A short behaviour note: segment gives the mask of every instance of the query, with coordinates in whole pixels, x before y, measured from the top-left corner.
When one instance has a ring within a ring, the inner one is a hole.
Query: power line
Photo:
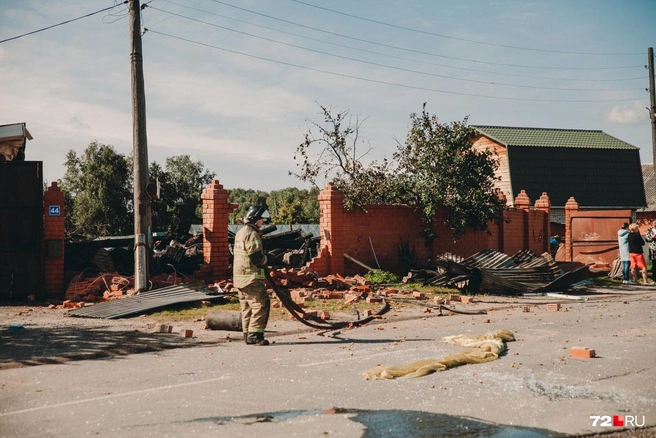
[[[40,29],[9,38],[8,39],[0,40],[0,44],[6,42],[24,37],[30,35],[34,34],[66,24],[85,18],[113,9],[117,5],[113,5],[115,6],[108,7],[85,15],[56,24]],[[128,1],[127,0],[122,3],[127,5]]]
[[[283,34],[321,43],[385,57],[418,63],[443,67],[459,70],[503,76],[527,78],[557,81],[588,82],[618,82],[625,81],[644,80],[644,76],[628,78],[608,79],[590,79],[568,78],[556,78],[550,77],[507,73],[463,67],[459,67],[427,61],[397,56],[387,53],[378,52],[338,43],[311,37],[293,32],[277,29],[262,25],[197,8],[183,5],[170,0],[163,0],[169,3],[189,9],[251,26],[268,30]],[[149,27],[151,27],[171,18],[175,15],[171,15],[166,18],[155,23]]]
[[[329,71],[300,65],[245,53],[181,37],[150,29],[145,29],[145,31],[202,46],[230,53],[274,63],[326,74],[345,78],[409,89],[434,92],[438,93],[465,96],[501,100],[543,102],[591,103],[594,102],[610,102],[633,101],[639,99],[639,97],[628,98],[624,99],[606,99],[584,100],[550,99],[539,99],[519,98],[456,92],[396,83],[366,78]]]
[[[313,49],[268,38],[241,31],[223,26],[171,12],[150,6],[151,9],[177,16],[189,20],[251,37],[286,46],[347,60],[374,66],[386,68],[399,71],[459,81],[490,85],[532,89],[570,91],[600,91],[604,92],[617,91],[637,91],[643,88],[623,89],[612,89],[570,88],[549,87],[541,86],[521,85],[469,79],[433,73],[382,64],[339,55],[319,50]]]
[[[635,68],[644,68],[644,64],[618,67],[567,67],[535,66],[512,64],[507,64],[455,57],[428,52],[410,49],[398,46],[390,45],[364,39],[349,36],[305,25],[297,23],[265,14],[237,6],[218,0],[211,0],[213,2],[257,15],[312,30],[357,41],[389,48],[430,56],[482,64],[501,66],[533,69],[554,70],[611,70]]]
[[[454,40],[490,46],[530,51],[565,54],[588,55],[621,56],[627,56],[644,55],[641,53],[611,53],[579,52],[532,48],[517,46],[499,44],[481,41],[462,38],[415,29],[375,20],[342,12],[312,4],[299,0],[289,0],[291,1],[314,8],[360,20],[395,28],[418,33],[428,35]]]

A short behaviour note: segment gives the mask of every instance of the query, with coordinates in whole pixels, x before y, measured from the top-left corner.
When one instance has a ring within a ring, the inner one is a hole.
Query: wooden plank
[[[374,269],[357,260],[349,255],[345,253],[344,252],[344,257],[353,262],[361,266],[370,271],[373,271]]]

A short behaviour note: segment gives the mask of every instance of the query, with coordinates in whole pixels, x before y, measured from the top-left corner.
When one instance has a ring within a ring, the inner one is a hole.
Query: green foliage
[[[250,205],[264,205],[268,207],[266,200],[269,196],[267,192],[236,188],[229,191],[229,202],[240,205],[235,212],[229,215],[229,224],[237,224],[246,214]]]
[[[495,182],[499,179],[494,175],[499,162],[491,151],[478,151],[472,147],[477,131],[467,125],[467,120],[440,125],[436,116],[426,113],[425,105],[421,115],[410,114],[412,125],[404,144],[399,144],[392,161],[372,162],[366,166],[360,161],[365,154],[359,155],[356,150],[361,141],[359,137],[359,123],[352,124],[345,111],[334,116],[325,107],[321,107],[325,125],[313,124],[318,131],[318,137],[309,131],[297,149],[294,159],[299,161],[300,173],[290,173],[302,180],[316,185],[318,178],[323,177],[330,180],[345,196],[344,204],[347,209],[362,208],[372,204],[407,204],[421,211],[424,228],[423,233],[427,243],[434,240],[433,221],[437,212],[443,207],[447,215],[445,223],[452,231],[452,236],[456,241],[468,228],[487,230],[489,222],[498,220],[502,205],[496,193]]]
[[[272,222],[278,224],[294,224],[319,223],[319,209],[318,198],[319,190],[315,188],[308,190],[290,187],[268,193],[249,189],[231,189],[229,196],[229,202],[239,204],[238,209],[229,216],[230,223],[234,224],[244,217],[250,205],[265,205],[271,217]]]
[[[420,263],[416,254],[415,248],[411,246],[408,239],[404,240],[400,237],[399,242],[396,246],[397,254],[398,257],[397,272],[400,276],[404,276],[408,274],[413,267],[416,267],[422,263]]]
[[[80,157],[72,150],[68,151],[65,162],[66,170],[61,186],[65,194],[66,218],[66,234],[77,234],[92,238],[111,235],[133,234],[131,162],[124,155],[117,153],[111,145],[103,145],[92,141]]]
[[[385,284],[398,283],[400,279],[399,276],[387,271],[375,269],[370,271],[364,276],[366,280],[370,281],[373,284]]]
[[[291,224],[318,223],[320,218],[318,198],[319,190],[313,187],[310,191],[291,187],[284,189],[271,192],[266,201],[272,218],[273,222],[279,224]]]
[[[394,186],[395,179],[388,162],[384,160],[380,163],[373,161],[366,166],[361,161],[372,150],[359,135],[361,123],[357,117],[354,121],[347,110],[334,116],[331,111],[320,105],[323,124],[307,121],[313,126],[304,136],[304,141],[297,147],[294,159],[300,169],[298,173],[288,172],[304,182],[308,182],[318,189],[318,184],[330,181],[345,195],[345,206],[350,209],[361,208],[369,204],[382,204],[395,202],[396,198],[390,188]],[[318,135],[313,134],[312,129],[318,130]]]
[[[157,162],[150,163],[150,181],[158,180],[160,184],[160,199],[152,202],[153,230],[177,233],[187,233],[192,224],[202,223],[202,205],[201,194],[204,189],[214,178],[215,174],[205,169],[201,161],[194,161],[187,154],[167,158],[164,170]]]
[[[393,158],[398,164],[399,184],[410,204],[421,208],[426,238],[433,239],[432,220],[440,208],[444,208],[447,213],[446,224],[452,229],[454,239],[460,237],[469,227],[487,231],[489,221],[497,219],[502,205],[495,191],[494,185],[498,178],[494,175],[499,163],[491,151],[479,151],[471,147],[477,131],[467,125],[467,119],[449,124],[440,124],[436,116],[426,113],[425,104],[421,115],[411,114],[412,126],[404,144],[399,147]]]

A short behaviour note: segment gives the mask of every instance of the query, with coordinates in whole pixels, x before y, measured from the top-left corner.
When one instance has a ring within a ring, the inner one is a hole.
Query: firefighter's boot
[[[265,340],[264,337],[264,333],[249,333],[247,337],[246,342],[247,344],[252,345],[264,346],[269,345],[269,341]]]

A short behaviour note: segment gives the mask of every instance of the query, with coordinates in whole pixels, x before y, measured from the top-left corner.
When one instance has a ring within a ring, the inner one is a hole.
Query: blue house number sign
[[[53,205],[49,206],[49,216],[60,216],[60,206],[58,205]]]

